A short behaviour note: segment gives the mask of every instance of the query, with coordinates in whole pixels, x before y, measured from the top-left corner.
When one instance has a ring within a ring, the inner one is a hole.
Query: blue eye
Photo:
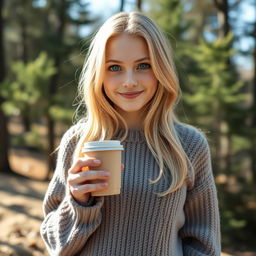
[[[118,65],[113,65],[108,68],[110,71],[116,72],[121,70],[121,67]]]
[[[138,65],[137,69],[142,69],[143,70],[152,68],[151,67],[151,65],[147,63],[142,63]]]

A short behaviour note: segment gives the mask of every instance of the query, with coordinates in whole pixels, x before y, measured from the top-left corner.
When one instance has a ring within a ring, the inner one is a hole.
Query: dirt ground
[[[41,239],[39,231],[40,225],[43,219],[42,206],[43,197],[49,183],[42,180],[46,177],[46,160],[39,154],[20,149],[12,149],[10,153],[10,161],[12,169],[21,175],[20,176],[0,173],[0,256],[44,256],[49,255]],[[225,249],[221,256],[255,256],[256,252],[248,252],[244,253],[238,252],[231,252]],[[15,126],[15,130],[17,133],[19,127]]]
[[[28,256],[32,255],[37,256],[44,255],[48,255],[39,234],[39,226],[43,219],[42,208],[42,200],[47,187],[47,182],[44,182],[36,180],[31,180],[27,178],[4,174],[0,174],[0,196],[1,200],[0,205],[0,256]]]

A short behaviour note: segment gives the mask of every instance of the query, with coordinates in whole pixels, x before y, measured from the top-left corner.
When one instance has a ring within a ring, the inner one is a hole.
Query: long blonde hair
[[[105,49],[108,39],[114,36],[125,32],[131,35],[144,38],[148,46],[151,63],[153,71],[158,81],[158,87],[155,95],[149,104],[144,122],[144,133],[148,146],[159,165],[160,171],[158,177],[154,180],[149,181],[153,183],[158,182],[166,172],[172,175],[171,182],[169,188],[158,195],[164,195],[173,192],[182,186],[187,175],[188,169],[187,158],[177,134],[174,125],[178,122],[174,114],[174,109],[180,94],[180,89],[171,53],[171,49],[166,39],[160,30],[151,19],[141,13],[135,12],[129,13],[119,13],[109,18],[101,27],[96,34],[91,43],[88,53],[81,75],[79,86],[79,92],[83,99],[82,101],[86,106],[87,112],[86,121],[86,125],[82,131],[80,142],[85,141],[112,139],[122,127],[126,131],[122,139],[127,135],[128,129],[125,121],[122,117],[109,102],[103,91],[103,79],[105,67]]]

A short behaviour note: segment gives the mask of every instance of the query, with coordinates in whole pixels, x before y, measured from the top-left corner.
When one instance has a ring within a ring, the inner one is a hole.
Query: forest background
[[[75,109],[77,105],[76,91],[81,69],[92,35],[108,16],[120,11],[140,10],[155,20],[167,35],[173,47],[183,96],[177,110],[182,121],[200,128],[206,133],[211,147],[213,168],[217,186],[220,204],[223,248],[230,248],[241,251],[249,250],[256,251],[255,237],[256,223],[256,73],[256,3],[252,0],[159,0],[115,1],[115,5],[104,6],[106,13],[93,12],[91,6],[93,1],[79,0],[0,0],[0,173],[14,175],[17,171],[11,162],[11,154],[18,154],[23,150],[42,159],[47,167],[39,179],[49,180],[54,169],[56,155],[52,154],[65,130],[72,124],[77,117],[84,115],[86,109],[82,109],[74,116]],[[30,174],[33,170],[29,170],[22,174],[32,179],[38,178]],[[10,125],[19,123],[21,129],[16,130]],[[44,127],[43,136],[39,127]]]

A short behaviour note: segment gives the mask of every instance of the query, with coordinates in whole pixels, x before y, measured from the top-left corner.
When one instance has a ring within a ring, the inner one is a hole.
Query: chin
[[[122,111],[128,113],[135,113],[140,112],[141,109],[136,109],[138,108],[134,109],[135,108],[129,109],[124,109],[123,107]]]

